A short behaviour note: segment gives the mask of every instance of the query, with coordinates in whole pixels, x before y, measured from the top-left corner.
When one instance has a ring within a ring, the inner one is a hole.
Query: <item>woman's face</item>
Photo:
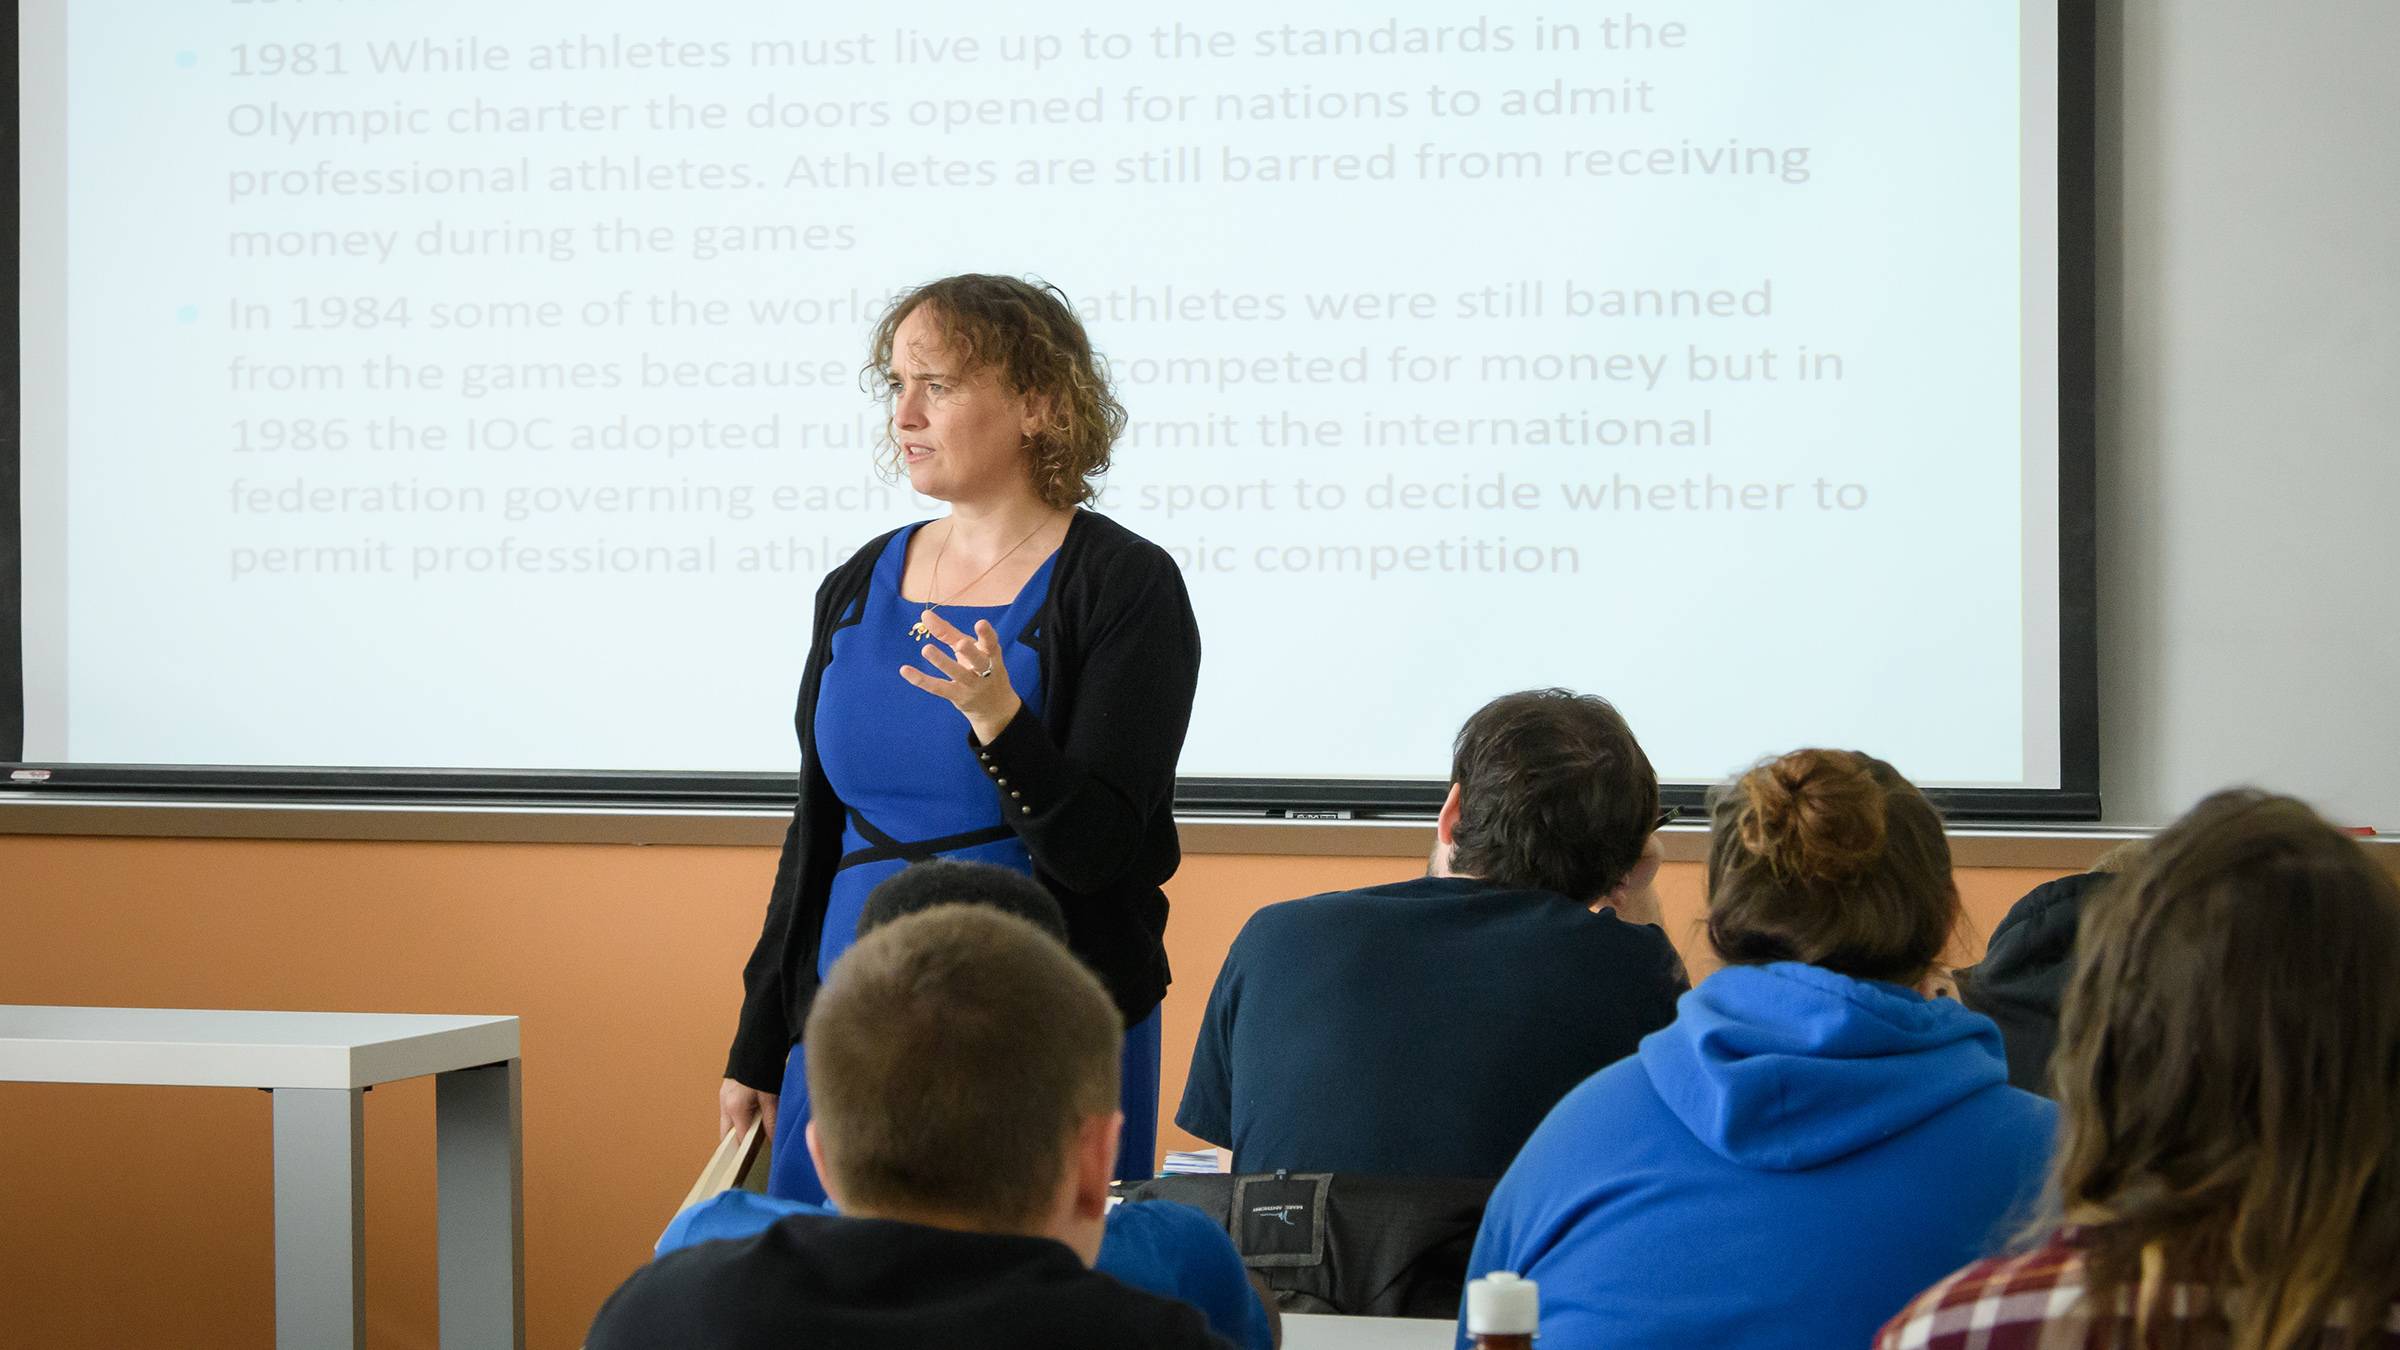
[[[961,370],[927,305],[918,307],[896,329],[890,373],[891,434],[912,489],[923,495],[951,502],[986,502],[1032,491],[1026,443],[1038,423],[1030,399],[1010,392],[993,372]]]

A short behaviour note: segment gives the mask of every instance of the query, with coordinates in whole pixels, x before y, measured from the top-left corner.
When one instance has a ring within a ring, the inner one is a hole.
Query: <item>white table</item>
[[[1282,1316],[1283,1350],[1452,1350],[1456,1343],[1457,1323],[1449,1320],[1347,1316],[1286,1313]]]
[[[272,1091],[277,1344],[290,1350],[352,1350],[363,1345],[363,1091],[373,1085],[430,1074],[435,1075],[440,1343],[449,1347],[524,1347],[520,1037],[515,1017],[147,1009],[0,1005],[0,1081],[256,1088]]]

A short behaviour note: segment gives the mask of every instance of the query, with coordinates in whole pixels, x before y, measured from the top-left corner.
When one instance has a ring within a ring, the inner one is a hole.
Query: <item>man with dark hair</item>
[[[806,1020],[807,1073],[814,1110],[805,1141],[842,1215],[792,1215],[748,1240],[708,1242],[673,1253],[638,1272],[603,1305],[587,1343],[594,1350],[676,1346],[712,1350],[797,1346],[1057,1348],[1143,1346],[1225,1349],[1194,1308],[1130,1288],[1094,1270],[1122,1118],[1117,1108],[1121,1018],[1099,981],[1060,944],[1026,921],[977,906],[944,906],[896,920],[863,937],[834,967]]]
[[[1131,1286],[1193,1305],[1203,1314],[1212,1330],[1246,1350],[1269,1350],[1280,1341],[1280,1323],[1223,1227],[1203,1212],[1183,1204],[1159,1201],[1119,1205],[1109,1211],[1094,1268]],[[1067,930],[1061,909],[1048,890],[1022,872],[989,864],[938,859],[914,864],[876,884],[862,909],[857,928],[862,937],[900,918],[946,905],[978,905],[1023,918],[1064,944]],[[675,1216],[655,1246],[658,1257],[703,1242],[751,1238],[792,1215],[832,1215],[827,1206],[736,1189],[697,1202]]]
[[[1661,930],[1652,884],[1661,860],[1651,838],[1659,821],[1657,776],[1622,717],[1605,700],[1552,689],[1505,695],[1476,712],[1459,733],[1427,877],[1272,905],[1251,916],[1230,950],[1209,1000],[1176,1122],[1202,1139],[1232,1148],[1235,1171],[1320,1171],[1427,1177],[1497,1178],[1552,1105],[1585,1077],[1633,1051],[1642,1036],[1669,1023],[1686,984],[1680,962]]]
[[[856,924],[860,937],[898,918],[946,904],[968,904],[984,906],[1025,919],[1063,943],[1068,937],[1062,909],[1046,887],[1025,873],[997,865],[937,858],[908,866],[879,882],[869,893]]]

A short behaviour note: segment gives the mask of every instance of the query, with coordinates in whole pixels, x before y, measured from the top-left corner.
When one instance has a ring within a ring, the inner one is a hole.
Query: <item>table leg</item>
[[[288,1350],[352,1350],[364,1344],[363,1268],[363,1110],[360,1090],[279,1088],[272,1091],[276,1332],[278,1346]]]
[[[520,1061],[512,1060],[436,1076],[436,1120],[440,1345],[447,1350],[522,1349],[526,1345],[522,1208],[522,1139]]]

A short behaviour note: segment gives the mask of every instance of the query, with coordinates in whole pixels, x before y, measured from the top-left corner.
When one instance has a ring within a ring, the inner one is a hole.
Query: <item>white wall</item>
[[[2099,595],[2103,794],[2112,821],[2161,822],[2216,786],[2248,780],[2307,797],[2340,821],[2400,831],[2400,415],[2400,94],[2394,91],[2400,8],[2388,0],[2325,0],[2285,5],[2198,0],[2104,0],[2100,13]]]

